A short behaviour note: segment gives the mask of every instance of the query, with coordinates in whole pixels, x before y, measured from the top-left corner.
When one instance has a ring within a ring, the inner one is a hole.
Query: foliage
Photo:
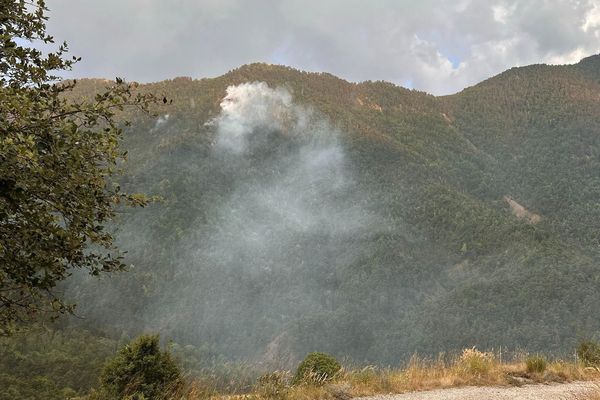
[[[528,357],[526,360],[525,359],[527,372],[532,373],[541,373],[545,371],[547,367],[547,361],[545,357],[537,355]]]
[[[214,348],[207,345],[206,343],[200,346],[188,345],[183,346],[173,342],[169,344],[169,351],[186,376],[194,376],[197,382],[201,382],[204,389],[210,391],[220,393],[246,393],[253,387],[261,371],[257,370],[256,366],[246,362],[227,359]]]
[[[280,400],[286,399],[289,387],[290,379],[289,373],[284,371],[275,371],[260,376],[254,390],[261,398]]]
[[[493,354],[488,352],[482,352],[474,348],[465,349],[458,360],[457,365],[459,369],[471,375],[480,376],[484,376],[490,372],[494,366],[495,358]]]
[[[113,398],[126,398],[136,395],[142,395],[146,398],[153,399],[159,399],[178,389],[181,384],[181,373],[179,368],[168,351],[161,351],[158,336],[143,335],[137,338],[129,344],[120,349],[115,357],[108,361],[104,367],[100,378],[102,390]]]
[[[324,353],[314,352],[307,355],[303,361],[299,364],[295,373],[294,380],[295,383],[307,382],[318,383],[323,383],[332,379],[340,371],[341,366],[337,360],[332,356]]]
[[[0,338],[0,400],[22,399],[41,400],[62,400],[66,398],[83,395],[96,385],[104,362],[113,354],[117,343],[96,333],[81,331],[51,329],[36,325],[9,337]]]
[[[537,383],[562,383],[570,381],[596,381],[600,376],[600,370],[584,367],[580,363],[560,361],[555,361],[549,364],[547,369],[548,373],[533,375],[527,371],[526,366],[520,359],[501,362],[497,360],[492,368],[485,374],[465,371],[461,364],[461,357],[449,357],[445,355],[433,360],[413,356],[406,366],[398,368],[384,368],[372,366],[355,369],[346,369],[337,374],[334,381],[323,385],[306,384],[287,386],[287,373],[275,372],[265,375],[250,392],[245,393],[244,397],[254,399],[339,399],[362,398],[381,394],[385,395],[465,386],[486,386],[499,387],[513,385],[521,386],[522,382],[514,377],[523,377]],[[213,397],[227,397],[230,392],[217,392],[207,396],[203,391],[191,389],[187,398],[191,400]]]
[[[600,303],[597,234],[600,164],[598,160],[600,108],[594,97],[600,87],[575,65],[567,67],[533,66],[512,70],[458,94],[439,98],[380,82],[349,83],[327,74],[313,74],[270,65],[252,64],[213,79],[179,78],[139,87],[141,91],[164,92],[174,103],[158,110],[167,120],[128,111],[126,117],[134,122],[123,141],[131,156],[121,183],[125,191],[153,193],[166,199],[162,204],[125,213],[119,223],[118,245],[128,250],[127,261],[144,267],[108,281],[71,281],[68,285],[88,319],[79,324],[86,327],[107,326],[136,335],[151,321],[180,343],[199,345],[206,341],[211,350],[230,359],[259,359],[281,334],[288,338],[277,346],[283,359],[291,360],[318,348],[333,355],[376,364],[396,365],[414,351],[428,355],[470,347],[520,347],[530,352],[550,352],[562,356],[576,346],[577,335],[600,332],[600,321],[594,318]],[[263,178],[259,159],[247,168],[224,167],[212,150],[216,132],[203,123],[216,115],[227,86],[256,80],[288,88],[297,103],[313,107],[339,129],[349,171],[364,206],[383,223],[358,235],[334,237],[305,234],[294,237],[298,245],[282,248],[277,259],[234,252],[215,263],[198,260],[213,249],[201,250],[221,229],[229,200],[244,193],[240,186]],[[508,195],[543,219],[535,225],[513,215],[503,196]],[[72,94],[78,98],[92,96],[104,83],[99,80],[83,80]],[[327,254],[329,262],[312,262],[314,254]],[[598,58],[586,61],[588,72],[600,62]],[[118,316],[105,316],[105,308],[119,310]],[[99,297],[106,301],[101,308],[94,303]]]
[[[281,334],[288,338],[277,346],[283,359],[291,360],[318,348],[333,355],[376,364],[396,365],[414,351],[430,355],[476,345],[481,348],[520,347],[529,352],[549,352],[562,356],[576,346],[576,335],[600,332],[600,321],[595,318],[600,303],[597,234],[600,164],[598,160],[600,108],[593,95],[600,86],[581,73],[579,64],[567,67],[533,66],[512,70],[458,94],[439,98],[376,81],[354,85],[327,74],[315,74],[257,63],[233,70],[220,78],[198,80],[179,78],[139,87],[141,91],[164,92],[174,103],[158,110],[167,121],[128,111],[126,117],[134,122],[123,141],[131,156],[121,183],[125,191],[153,193],[166,199],[162,204],[125,213],[119,223],[118,245],[128,250],[127,261],[144,267],[107,281],[70,281],[67,293],[73,293],[87,319],[75,324],[87,327],[108,326],[135,336],[151,321],[181,344],[206,345],[227,359],[259,359]],[[199,261],[211,249],[201,250],[221,229],[229,199],[244,194],[239,185],[262,179],[261,169],[224,167],[212,150],[216,132],[203,123],[216,115],[227,85],[263,80],[271,87],[284,86],[292,92],[295,102],[315,108],[343,132],[340,136],[350,175],[368,210],[383,222],[378,228],[342,237],[297,235],[297,245],[283,248],[276,259],[234,252],[215,263]],[[508,195],[543,219],[535,225],[513,215],[503,196]],[[99,80],[83,80],[72,92],[78,98],[90,97],[105,84]],[[312,263],[313,254],[326,254],[330,262]],[[118,315],[106,316],[105,308],[119,310]],[[585,62],[597,66],[600,58]],[[94,302],[102,297],[102,308]]]
[[[578,345],[577,350],[577,355],[579,358],[585,365],[597,367],[600,366],[600,344],[596,342],[590,341],[584,341]]]
[[[51,45],[55,40],[45,32],[46,8],[43,0],[31,2],[18,0],[0,2],[0,143],[0,333],[6,333],[13,323],[41,312],[54,315],[70,311],[73,306],[65,304],[54,288],[76,268],[85,269],[94,274],[122,269],[124,264],[113,246],[113,238],[104,226],[115,214],[115,206],[121,202],[142,206],[147,202],[143,196],[125,195],[111,179],[119,170],[119,162],[125,158],[125,152],[118,147],[121,138],[123,121],[116,114],[128,104],[144,109],[154,98],[150,95],[132,94],[133,87],[119,79],[93,98],[77,101],[69,97],[77,82],[60,82],[54,74],[70,69],[79,59],[66,59],[67,46],[63,43],[56,52],[44,54],[33,46],[33,41]]]
[[[248,376],[231,386],[229,377],[243,373],[236,366],[239,359],[263,360],[268,353],[283,364],[317,348],[335,356],[378,365],[397,365],[415,351],[426,356],[473,346],[484,348],[510,347],[565,357],[576,346],[578,337],[600,333],[599,269],[600,193],[600,107],[597,100],[600,57],[593,57],[573,66],[532,66],[513,69],[452,96],[436,97],[381,82],[349,83],[328,74],[315,74],[264,64],[246,65],[215,79],[178,78],[138,87],[139,92],[164,92],[174,103],[159,108],[162,120],[126,108],[118,117],[132,121],[122,142],[130,157],[120,181],[124,191],[158,194],[166,200],[160,205],[123,212],[118,224],[117,245],[128,250],[126,261],[141,267],[103,281],[76,276],[61,287],[78,303],[84,319],[70,320],[67,325],[109,331],[113,337],[138,335],[148,326],[161,326],[163,334],[185,345],[207,348],[185,363],[208,361],[209,366],[195,369],[218,378],[219,388],[248,387]],[[298,246],[283,247],[277,260],[230,251],[218,264],[198,261],[214,242],[230,199],[244,194],[237,183],[256,182],[261,169],[224,167],[212,150],[216,132],[204,123],[219,113],[219,104],[228,86],[256,80],[290,89],[296,102],[314,108],[343,132],[340,137],[350,175],[368,210],[377,216],[378,226],[356,235],[297,235]],[[91,99],[107,85],[103,80],[82,80],[65,96],[77,101]],[[543,218],[536,225],[517,217],[502,198],[507,195]],[[312,263],[312,254],[326,254],[328,262]]]

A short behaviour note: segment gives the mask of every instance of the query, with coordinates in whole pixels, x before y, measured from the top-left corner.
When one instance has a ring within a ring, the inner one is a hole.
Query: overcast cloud
[[[574,63],[585,56],[600,53],[600,0],[349,0],[47,0],[50,10],[49,32],[59,41],[66,39],[73,54],[84,58],[72,74],[78,77],[118,77],[145,82],[183,76],[197,78],[217,76],[246,63],[263,62],[288,65],[304,70],[329,72],[351,81],[384,80],[436,94],[453,93],[511,67],[536,63]]]

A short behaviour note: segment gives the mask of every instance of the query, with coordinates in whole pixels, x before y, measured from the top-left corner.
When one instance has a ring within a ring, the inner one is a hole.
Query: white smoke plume
[[[373,238],[387,228],[373,202],[344,147],[344,134],[330,124],[326,118],[309,107],[294,102],[292,94],[284,88],[271,88],[266,83],[254,82],[229,87],[221,104],[221,112],[209,122],[199,138],[207,146],[180,153],[170,172],[178,190],[167,192],[168,201],[178,202],[177,209],[163,217],[164,208],[157,208],[131,219],[127,228],[129,243],[136,243],[137,257],[150,263],[154,262],[151,240],[163,240],[162,236],[142,235],[151,218],[160,229],[173,226],[169,218],[180,218],[177,223],[184,228],[175,234],[170,229],[165,235],[170,241],[160,256],[161,279],[157,280],[141,271],[137,274],[148,296],[123,325],[142,331],[158,332],[180,343],[211,344],[217,351],[230,357],[253,358],[265,353],[270,343],[283,335],[296,339],[297,325],[303,316],[332,314],[339,305],[339,275],[370,258],[375,250]],[[121,296],[109,284],[102,292],[107,300]],[[292,344],[279,350],[283,354],[293,354]],[[176,119],[159,127],[161,132]],[[113,318],[100,311],[99,317]],[[168,154],[168,162],[174,161],[173,155]]]
[[[151,131],[152,132],[156,131],[158,129],[167,123],[170,117],[170,114],[166,114],[157,118],[157,119],[154,126]]]
[[[298,108],[292,105],[292,95],[284,88],[270,89],[265,82],[256,82],[227,87],[227,94],[220,105],[222,110],[220,116],[211,122],[218,127],[218,145],[238,153],[243,152],[247,146],[250,135],[259,129],[270,131],[285,131],[289,126],[290,120],[302,114]]]
[[[233,174],[243,173],[245,177],[239,180],[229,198],[219,210],[219,227],[209,241],[211,245],[208,252],[214,263],[231,265],[235,259],[255,260],[256,265],[246,263],[244,267],[261,267],[268,270],[277,259],[284,266],[290,259],[281,259],[290,249],[303,247],[302,242],[318,236],[332,242],[368,229],[374,230],[374,218],[362,206],[360,197],[353,189],[351,170],[339,141],[340,132],[309,108],[293,103],[291,94],[284,88],[271,88],[264,82],[253,82],[229,87],[221,104],[222,112],[211,123],[216,129],[215,153],[223,158]],[[303,253],[298,262],[322,264],[326,260],[313,260],[315,254]],[[206,248],[200,251],[206,256]]]

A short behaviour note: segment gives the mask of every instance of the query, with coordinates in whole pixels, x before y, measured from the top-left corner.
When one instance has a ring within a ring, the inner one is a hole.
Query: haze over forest
[[[142,90],[159,91],[174,100],[154,118],[136,114],[125,142],[131,157],[122,184],[126,190],[162,196],[163,202],[122,214],[116,227],[120,246],[128,251],[127,261],[135,266],[129,272],[102,279],[70,280],[66,292],[79,304],[78,313],[85,319],[73,323],[116,335],[156,331],[177,342],[208,346],[219,354],[261,362],[289,362],[315,348],[361,362],[391,364],[418,352],[428,354],[471,346],[567,352],[583,337],[596,335],[597,289],[597,158],[599,56],[593,56],[571,66],[532,66],[512,69],[453,96],[437,97],[381,82],[349,83],[328,74],[305,73],[290,68],[261,64],[244,66],[216,79],[193,80],[181,78],[143,86]],[[102,81],[81,81],[76,95],[88,94],[104,85]]]
[[[414,19],[384,1],[373,7],[316,6],[314,19],[294,0],[260,3],[251,11],[239,1],[205,2],[203,8],[182,0],[187,18],[160,3],[125,2],[117,17],[113,1],[65,3],[54,0],[48,31],[73,38],[75,54],[80,48],[92,58],[84,69],[39,51],[49,43],[23,51],[45,28],[25,3],[9,2],[0,45],[0,399],[24,398],[110,400],[106,371],[131,349],[166,348],[167,364],[187,377],[209,377],[233,394],[233,381],[243,381],[246,394],[262,372],[294,369],[310,352],[326,352],[351,367],[399,367],[416,354],[429,359],[479,350],[534,354],[570,360],[579,342],[600,340],[600,43],[600,5],[590,0],[532,7],[530,2],[500,1],[493,6],[467,0],[435,8],[413,5]],[[137,36],[164,25],[164,35],[131,47]],[[140,84],[111,77],[124,71]],[[77,17],[85,11],[100,23]],[[248,63],[251,57],[268,61]]]

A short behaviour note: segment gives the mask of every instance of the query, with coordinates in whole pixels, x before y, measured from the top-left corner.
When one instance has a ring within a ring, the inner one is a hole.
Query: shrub
[[[139,337],[118,351],[117,355],[106,363],[101,375],[101,390],[113,398],[121,399],[131,397],[142,396],[147,399],[159,399],[165,397],[168,392],[176,390],[181,385],[181,371],[171,357],[169,352],[160,350],[158,335],[145,335]]]
[[[531,356],[526,359],[526,366],[527,372],[532,373],[541,373],[545,371],[547,366],[547,362],[545,358],[541,356],[535,355],[537,356]]]
[[[289,376],[287,372],[276,371],[274,372],[265,374],[259,377],[255,390],[262,398],[269,399],[285,399],[288,390]]]
[[[577,350],[577,354],[580,359],[585,365],[590,366],[600,366],[600,344],[591,341],[587,341],[579,344]]]
[[[480,376],[485,375],[490,372],[494,365],[494,356],[492,353],[482,352],[474,348],[469,349],[464,349],[462,354],[458,360],[457,365],[459,369],[468,374]]]
[[[332,379],[341,368],[341,366],[337,360],[332,356],[324,353],[314,352],[308,355],[298,366],[294,379],[294,383],[306,382],[317,383],[323,383]]]

